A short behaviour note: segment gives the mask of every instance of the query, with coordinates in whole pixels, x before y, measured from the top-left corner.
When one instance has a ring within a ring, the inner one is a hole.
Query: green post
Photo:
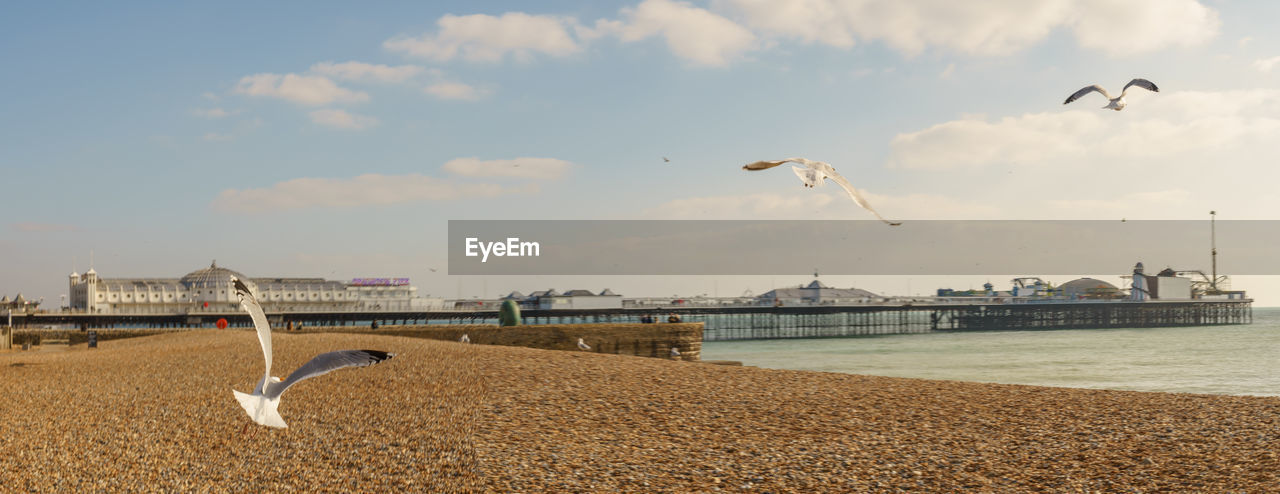
[[[503,302],[499,312],[499,326],[517,326],[521,324],[520,310],[517,304],[514,300],[508,299]]]

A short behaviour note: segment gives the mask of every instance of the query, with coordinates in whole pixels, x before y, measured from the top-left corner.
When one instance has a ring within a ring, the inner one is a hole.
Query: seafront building
[[[240,279],[253,288],[266,312],[315,312],[432,310],[443,305],[443,300],[417,297],[417,288],[410,285],[408,278],[366,278],[347,281],[326,280],[322,278],[250,277],[233,270],[218,266],[214,261],[209,267],[193,271],[179,278],[102,278],[92,268],[83,274],[73,272],[69,276],[69,300],[71,310],[100,314],[177,314],[201,312],[224,312],[240,310],[238,300],[231,285],[231,275]]]
[[[530,309],[548,310],[553,309],[611,309],[623,307],[623,297],[610,289],[606,288],[598,293],[583,289],[574,289],[561,293],[553,289],[535,291],[526,296],[515,290],[501,300],[514,300],[523,307]]]

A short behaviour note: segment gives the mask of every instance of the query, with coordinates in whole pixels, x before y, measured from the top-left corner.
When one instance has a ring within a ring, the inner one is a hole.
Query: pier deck
[[[1251,300],[1191,300],[1187,301],[1033,303],[1002,304],[854,305],[677,307],[593,309],[522,310],[525,324],[636,323],[646,314],[663,319],[674,312],[685,322],[703,322],[705,341],[858,336],[976,330],[1019,330],[1093,328],[1127,328],[1246,324],[1252,323]],[[231,326],[247,327],[252,324],[246,313],[201,312],[182,314],[34,314],[14,316],[15,325],[26,327],[71,324],[99,328],[122,327],[212,327],[218,319],[226,319]],[[430,324],[497,323],[497,311],[436,311],[432,312],[305,312],[268,314],[274,325],[341,326],[368,324],[375,320],[383,324]]]

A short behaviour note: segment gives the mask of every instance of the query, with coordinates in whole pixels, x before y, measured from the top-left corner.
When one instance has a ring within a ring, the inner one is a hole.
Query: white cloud
[[[947,79],[951,78],[954,74],[956,66],[955,63],[951,63],[938,75],[942,79]]]
[[[412,78],[424,71],[423,67],[412,65],[391,66],[379,64],[370,64],[353,61],[340,63],[328,62],[317,63],[310,68],[310,72],[346,80],[359,81],[372,81],[390,83],[400,83]]]
[[[1253,39],[1252,37],[1247,36],[1239,39],[1237,42],[1238,47],[1243,48],[1247,46],[1252,43]]]
[[[513,178],[552,179],[561,177],[572,167],[572,163],[560,159],[546,158],[519,157],[511,160],[489,160],[483,161],[473,157],[465,157],[452,160],[444,164],[442,169],[456,175],[468,177],[496,177]]]
[[[424,87],[424,92],[440,99],[451,100],[461,100],[472,101],[477,100],[484,96],[486,92],[464,83],[452,82],[441,82]]]
[[[415,38],[397,38],[384,41],[383,46],[387,49],[439,61],[449,61],[456,58],[474,62],[497,62],[510,55],[518,60],[527,61],[537,54],[561,57],[577,53],[581,48],[568,31],[577,22],[571,18],[542,15],[533,15],[517,12],[508,12],[499,17],[481,14],[461,16],[446,15],[437,20],[438,32]]]
[[[306,105],[321,105],[333,103],[360,102],[369,100],[368,94],[343,88],[326,77],[308,75],[263,73],[243,77],[235,88],[235,92],[252,96],[275,97]]]
[[[891,165],[910,169],[938,169],[983,167],[998,164],[1019,164],[1043,166],[1081,161],[1133,167],[1149,158],[1180,158],[1214,156],[1226,151],[1266,153],[1268,136],[1280,131],[1280,90],[1261,89],[1212,92],[1129,93],[1130,106],[1121,112],[1105,111],[1089,107],[1105,103],[1102,97],[1092,95],[1072,104],[1085,105],[1085,109],[1029,114],[990,120],[984,117],[968,117],[943,123],[918,131],[899,134],[891,142]]]
[[[701,65],[724,66],[738,58],[756,45],[756,37],[749,30],[726,18],[701,8],[695,7],[687,3],[669,0],[646,0],[635,7],[622,9],[622,20],[615,21],[599,20],[595,28],[578,30],[584,37],[592,38],[609,34],[615,35],[625,42],[634,42],[656,35],[663,35],[670,50],[679,57]]]
[[[1203,5],[1197,0],[1126,0],[1122,2],[1107,0],[1081,0],[1070,6],[1073,13],[1069,25],[1081,46],[1100,50],[1112,56],[1123,56],[1155,51],[1171,45],[1192,46],[1203,44],[1217,35],[1221,22],[1216,11]]]
[[[1007,117],[991,122],[980,116],[945,122],[920,131],[896,135],[891,142],[891,164],[905,168],[934,169],[983,166],[995,163],[1037,163],[1051,156],[1074,153],[1083,140],[1097,137],[1103,126],[1102,116],[1083,111],[1028,114],[1016,117]]]
[[[379,121],[376,118],[349,113],[345,111],[337,109],[322,109],[310,112],[309,115],[312,122],[317,124],[340,129],[353,130],[360,130],[378,125]]]
[[[394,175],[366,174],[346,179],[318,178],[298,178],[278,183],[268,188],[246,189],[226,189],[219,194],[212,206],[217,210],[259,213],[263,212],[323,207],[351,207],[400,204],[413,202],[484,198],[530,190],[519,188],[505,188],[495,184],[476,184],[460,183],[417,174]]]
[[[224,141],[228,141],[234,138],[230,135],[226,134],[211,133],[207,133],[201,137],[203,140],[213,142]]]
[[[1258,59],[1253,62],[1253,67],[1262,72],[1269,73],[1280,61],[1280,56],[1263,59]]]
[[[192,114],[196,116],[207,118],[222,118],[239,113],[239,110],[234,111],[230,111],[220,108],[211,108],[209,109],[193,109]]]
[[[772,35],[841,48],[853,47],[858,41],[880,41],[911,57],[931,48],[977,55],[1007,55],[1044,40],[1055,29],[1068,28],[1081,45],[1115,56],[1130,55],[1162,49],[1170,45],[1200,45],[1215,36],[1221,23],[1216,12],[1195,0],[1128,0],[1119,3],[1105,0],[1049,0],[1034,2],[1003,0],[956,2],[948,0],[923,0],[908,2],[893,0],[801,0],[789,2],[766,0],[717,0],[714,5],[739,13],[750,26]]]
[[[804,194],[789,194],[765,193],[684,198],[669,201],[644,211],[642,217],[649,219],[790,219],[802,216],[811,219],[830,219],[830,207],[834,199],[834,195],[806,190]]]
[[[1136,219],[1149,216],[1151,211],[1168,211],[1188,204],[1194,195],[1187,190],[1179,189],[1164,190],[1129,193],[1116,197],[1099,199],[1095,198],[1049,199],[1046,205],[1063,213],[1068,212],[1076,218],[1096,218],[1122,215],[1128,212],[1129,218]]]
[[[857,205],[841,192],[797,188],[793,193],[762,193],[700,197],[671,200],[644,211],[641,216],[645,219],[756,220],[786,219],[845,220],[876,220],[875,216]],[[870,204],[889,219],[981,219],[1002,217],[1008,211],[1002,207],[971,198],[959,199],[933,194],[883,195],[860,189]]]

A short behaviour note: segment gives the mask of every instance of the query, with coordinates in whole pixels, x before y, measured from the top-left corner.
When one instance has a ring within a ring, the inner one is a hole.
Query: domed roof
[[[230,280],[233,275],[249,284],[249,279],[241,273],[226,268],[218,267],[215,260],[209,268],[200,269],[187,274],[180,279],[180,283],[190,288],[197,287],[201,288],[212,287],[228,287],[232,284]]]
[[[1119,288],[1112,284],[1105,281],[1092,278],[1080,278],[1060,285],[1058,289],[1061,293],[1069,297],[1081,296],[1088,297],[1100,297],[1111,296],[1120,294]]]

